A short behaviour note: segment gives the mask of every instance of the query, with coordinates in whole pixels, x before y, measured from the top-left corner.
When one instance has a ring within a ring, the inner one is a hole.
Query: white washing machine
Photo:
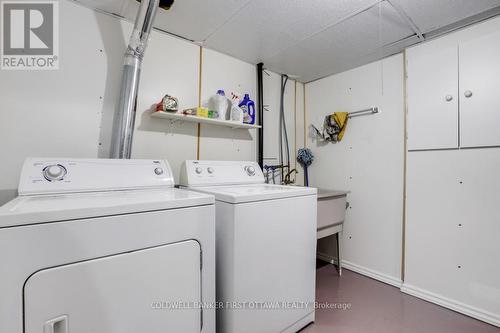
[[[256,162],[186,161],[181,170],[181,185],[193,190],[215,195],[216,203],[216,298],[220,308],[217,311],[217,333],[263,333],[296,332],[314,320],[316,243],[317,190],[313,188],[273,185],[265,184],[264,175]]]
[[[99,160],[34,158],[25,161],[20,181],[18,197],[0,208],[0,333],[85,333],[192,332],[215,333],[215,311],[201,303],[212,304],[215,299],[215,212],[213,196],[173,188],[173,177],[168,162],[148,160]]]

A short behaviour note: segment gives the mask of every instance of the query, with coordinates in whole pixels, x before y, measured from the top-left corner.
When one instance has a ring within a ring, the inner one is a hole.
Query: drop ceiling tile
[[[207,0],[203,1],[197,0],[176,0],[169,11],[160,10],[155,20],[155,27],[173,34],[195,41],[203,41],[225,23],[248,3],[253,0]],[[127,4],[121,14],[128,19],[135,19],[139,5],[136,0],[125,0]]]
[[[127,0],[72,0],[83,5],[90,8],[97,9],[98,9],[105,12],[113,14],[121,15],[122,10]]]
[[[207,47],[226,53],[253,63],[257,63],[288,48],[306,38],[324,29],[351,14],[379,2],[375,0],[317,0],[313,1],[295,0],[254,0],[205,41]]]
[[[279,72],[300,75],[300,81],[306,82],[345,70],[379,58],[384,54],[403,49],[403,45],[416,43],[411,29],[389,3],[392,2],[404,10],[424,33],[443,27],[500,5],[500,0],[318,0],[308,1],[302,0],[177,0],[170,11],[160,11],[154,25],[163,30],[196,41],[205,41],[206,47],[228,54],[251,63],[264,62],[267,68]],[[74,0],[86,6],[121,15],[134,21],[137,12],[138,4],[136,0]],[[379,25],[379,8],[382,15],[382,24]],[[400,43],[392,43],[411,37]],[[380,50],[380,45],[387,45],[384,49]],[[348,19],[354,13],[360,13]]]
[[[376,6],[337,25],[333,26],[265,61],[266,67],[276,71],[300,76],[300,81],[307,82],[351,68],[361,64],[367,59],[382,58],[386,52],[380,46],[387,46],[414,35],[414,33],[389,3],[383,1],[380,6]]]
[[[500,0],[412,0],[390,0],[400,4],[402,8],[411,18],[423,33],[429,32],[482,12],[500,5]]]

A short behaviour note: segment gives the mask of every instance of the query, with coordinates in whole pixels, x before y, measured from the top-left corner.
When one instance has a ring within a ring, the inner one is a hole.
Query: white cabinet
[[[173,244],[46,269],[33,274],[27,281],[24,288],[25,333],[86,333],[95,332],[118,333],[147,332],[172,332],[199,333],[201,325],[201,311],[199,307],[201,300],[200,247],[197,241],[191,240]],[[177,305],[187,307],[172,309],[167,307]]]
[[[442,48],[437,48],[432,45],[424,45],[408,50],[407,70],[408,78],[407,82],[408,102],[408,150],[458,148],[458,143],[458,49],[455,45]]]
[[[493,146],[500,146],[500,30],[484,34],[455,39],[448,37],[411,48],[407,52],[408,141],[408,150],[448,149]]]
[[[482,37],[467,41],[459,44],[460,56],[460,125],[461,147],[500,146],[500,32],[495,32]]]

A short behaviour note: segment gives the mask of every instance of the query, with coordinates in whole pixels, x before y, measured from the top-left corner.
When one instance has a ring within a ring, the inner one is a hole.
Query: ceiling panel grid
[[[206,47],[254,64],[264,62],[267,68],[276,72],[298,75],[298,81],[307,82],[353,68],[401,51],[406,47],[421,42],[426,34],[442,33],[451,27],[462,26],[481,19],[482,15],[486,17],[500,13],[500,0],[316,0],[312,1],[296,0],[177,0],[169,11],[160,11],[154,25],[161,30],[201,44]],[[135,0],[75,0],[84,5],[134,20],[139,3]]]

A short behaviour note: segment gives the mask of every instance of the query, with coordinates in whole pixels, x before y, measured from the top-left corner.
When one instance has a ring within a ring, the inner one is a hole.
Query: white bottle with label
[[[237,103],[233,103],[231,109],[230,120],[235,122],[242,123],[243,123],[243,115],[244,117],[243,111],[238,105]]]
[[[216,94],[210,97],[208,106],[209,110],[216,111],[218,114],[218,119],[225,120],[230,119],[228,111],[229,107],[229,101],[225,95],[225,94],[224,90],[218,90]]]

